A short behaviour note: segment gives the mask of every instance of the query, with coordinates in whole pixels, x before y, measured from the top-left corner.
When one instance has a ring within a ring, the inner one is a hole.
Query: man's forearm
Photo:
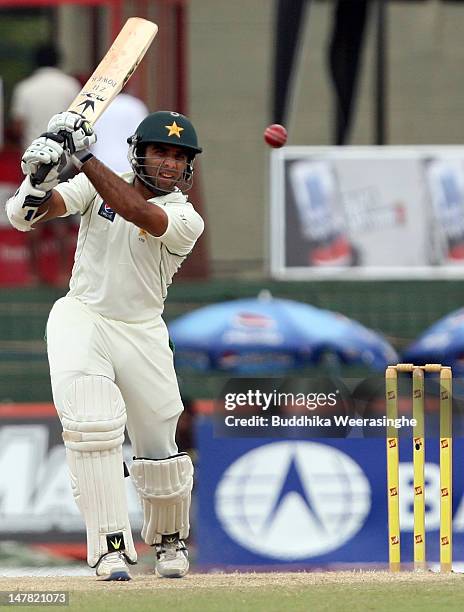
[[[84,163],[81,170],[89,179],[105,202],[117,213],[125,219],[157,236],[161,235],[167,230],[167,215],[160,207],[148,204],[142,195],[137,192],[135,188],[117,175],[94,157]]]

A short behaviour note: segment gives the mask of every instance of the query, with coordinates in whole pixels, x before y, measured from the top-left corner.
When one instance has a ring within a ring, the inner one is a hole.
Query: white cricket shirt
[[[68,214],[81,213],[81,220],[71,280],[68,295],[76,298],[89,306],[91,310],[111,319],[134,323],[152,320],[162,314],[167,291],[173,276],[192,249],[204,228],[203,220],[181,191],[148,200],[152,205],[163,207],[168,217],[168,226],[163,236],[155,237],[120,216],[107,205],[84,174],[80,173],[73,179],[54,188],[63,196]],[[120,176],[129,183],[133,182],[134,174],[130,172]]]

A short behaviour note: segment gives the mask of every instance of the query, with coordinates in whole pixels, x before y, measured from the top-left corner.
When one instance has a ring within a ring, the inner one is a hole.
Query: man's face
[[[172,191],[177,184],[182,179],[188,163],[188,156],[183,148],[177,146],[158,143],[152,143],[147,145],[145,155],[144,169],[147,176],[153,181],[154,185],[163,190],[168,191]]]

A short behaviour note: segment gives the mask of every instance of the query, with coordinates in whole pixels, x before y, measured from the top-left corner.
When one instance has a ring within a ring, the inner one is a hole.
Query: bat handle
[[[43,182],[46,177],[53,166],[52,164],[44,164],[39,167],[39,168],[36,173],[30,176],[30,180],[33,187]]]
[[[65,130],[61,130],[56,136],[58,136],[57,141],[61,143],[66,152],[70,155],[73,155],[75,152],[75,148],[74,143],[72,137],[72,133]]]

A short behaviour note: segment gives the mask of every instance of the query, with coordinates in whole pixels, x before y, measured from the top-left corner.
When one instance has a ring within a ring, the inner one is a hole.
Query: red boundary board
[[[54,405],[51,403],[6,403],[4,404],[0,404],[0,421],[3,419],[12,419],[10,418],[18,419],[45,418],[49,417],[57,418],[57,414]]]
[[[51,403],[0,403],[0,420],[13,418],[21,420],[39,417],[42,418],[57,418],[57,414],[54,405]],[[200,414],[212,414],[214,407],[214,401],[207,399],[200,399],[195,401],[194,406],[195,413]]]

